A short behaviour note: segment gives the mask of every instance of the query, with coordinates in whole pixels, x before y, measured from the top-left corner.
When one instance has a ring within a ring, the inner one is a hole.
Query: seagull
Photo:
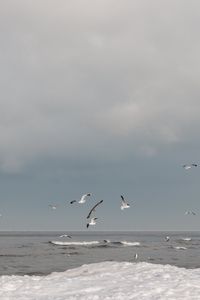
[[[87,219],[90,218],[90,217],[92,213],[93,212],[94,212],[97,206],[103,202],[103,200],[100,201],[95,205],[93,207],[90,211],[87,217]]]
[[[53,210],[55,210],[57,207],[57,205],[54,205],[50,204],[49,207]]]
[[[90,194],[92,193],[86,193],[88,194],[84,194],[80,199],[78,202],[79,203],[83,204],[84,203],[86,202],[86,198],[92,195]],[[78,201],[77,200],[73,200],[69,203],[72,204],[76,202]]]
[[[196,167],[199,166],[195,163],[193,163],[189,165],[185,164],[182,166],[185,170],[188,170],[192,168],[192,167]]]
[[[134,255],[134,259],[137,260],[138,258],[138,254],[136,252]]]
[[[65,234],[58,236],[61,238],[65,237],[72,238],[70,235]]]
[[[196,215],[196,213],[192,211],[187,211],[186,210],[185,215],[193,214],[191,215]]]
[[[87,226],[88,229],[89,225],[96,225],[96,220],[99,218],[94,217],[93,219],[92,217],[89,223],[88,222],[86,226]]]
[[[167,243],[170,239],[170,237],[168,236],[167,237],[166,235],[165,240]]]
[[[125,210],[123,209],[128,208],[131,206],[123,199],[125,198],[121,195],[122,202],[121,205],[121,210]]]
[[[86,202],[86,198],[92,195],[90,194],[92,193],[88,193],[83,195],[78,203],[85,203]]]

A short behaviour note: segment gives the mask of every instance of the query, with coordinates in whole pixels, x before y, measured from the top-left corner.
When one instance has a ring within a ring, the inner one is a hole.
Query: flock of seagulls
[[[97,206],[98,207],[102,202],[103,204],[103,200],[101,200],[98,202],[92,207],[87,216],[87,219],[89,219],[86,225],[87,229],[90,225],[96,225],[97,221],[98,218],[95,216],[91,216],[95,214]],[[130,206],[125,200],[123,196],[121,194],[121,200],[122,198],[121,205],[121,210],[124,210],[125,208],[129,208]],[[78,202],[78,203],[82,204],[86,202],[87,197],[91,196],[91,193],[86,193],[88,194],[84,194]],[[78,201],[75,200],[73,200],[69,203],[72,204]]]
[[[86,226],[87,228],[91,225],[96,225],[97,221],[98,218],[95,215],[96,209],[99,205],[103,203],[103,200],[101,200],[95,204],[89,212],[87,216],[87,222]],[[77,202],[77,203],[82,204],[86,203],[87,199],[93,194],[89,193],[86,193],[81,196],[79,200],[74,200],[70,201],[70,204],[73,204]],[[123,195],[121,195],[121,207],[120,205],[121,210],[123,210],[130,207],[130,204],[125,200]],[[192,164],[185,164],[181,166],[186,170],[190,170],[192,168],[198,167],[199,166],[195,163],[190,163]],[[189,210],[185,212],[185,215],[191,215],[195,216],[196,214],[197,213],[191,210]],[[57,209],[58,205],[53,204],[49,204],[49,207],[53,210]],[[71,238],[71,236],[67,235],[63,235],[59,237],[66,237]],[[169,236],[165,237],[165,241],[169,241]]]

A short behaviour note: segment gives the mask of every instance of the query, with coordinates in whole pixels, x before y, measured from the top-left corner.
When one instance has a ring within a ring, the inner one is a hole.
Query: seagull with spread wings
[[[121,203],[121,210],[124,210],[125,208],[129,208],[130,206],[125,200],[123,196],[121,195],[122,202]]]
[[[86,202],[87,197],[90,197],[91,195],[91,193],[86,193],[88,194],[84,194],[83,197],[82,195],[79,201],[78,202],[78,203],[82,204]],[[76,202],[78,201],[77,200],[73,200],[69,203],[72,204]]]

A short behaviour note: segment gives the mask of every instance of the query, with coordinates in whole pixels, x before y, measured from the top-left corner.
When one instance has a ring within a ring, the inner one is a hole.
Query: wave
[[[140,242],[131,242],[125,241],[121,241],[120,243],[125,246],[140,246]]]
[[[168,265],[154,264],[142,262],[135,263],[125,262],[103,262],[88,265],[84,265],[78,268],[69,270],[64,272],[52,273],[46,276],[21,276],[17,275],[7,276],[0,276],[0,299],[13,299],[40,300],[49,299],[56,300],[60,299],[85,300],[97,299],[101,300],[105,299],[109,300],[124,299],[128,300],[135,299],[145,300],[162,299],[162,300],[177,299],[185,300],[192,299],[199,299],[200,289],[200,269],[186,269]]]
[[[191,241],[192,239],[188,237],[189,238],[185,237],[187,238],[183,238],[180,240],[185,241]]]
[[[75,242],[77,241],[72,242],[56,241],[49,241],[49,243],[56,245],[62,245],[62,246],[64,245],[69,246],[73,245],[82,246],[95,245],[100,243],[97,241],[89,241]]]
[[[180,246],[176,246],[175,248],[174,246],[174,249],[179,250],[187,250],[187,248],[185,247]]]

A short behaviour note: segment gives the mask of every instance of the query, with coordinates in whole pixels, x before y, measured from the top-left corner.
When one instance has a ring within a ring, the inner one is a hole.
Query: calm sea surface
[[[188,268],[200,268],[200,232],[98,232],[93,232],[0,232],[0,275],[22,275],[26,274],[31,275],[44,275],[53,272],[63,271],[86,264],[105,261],[122,261],[139,262],[144,261],[159,264],[168,264]],[[60,238],[62,234],[72,235],[71,239],[66,237]],[[165,239],[166,235],[170,237],[168,243]],[[138,258],[134,259],[137,252]]]

